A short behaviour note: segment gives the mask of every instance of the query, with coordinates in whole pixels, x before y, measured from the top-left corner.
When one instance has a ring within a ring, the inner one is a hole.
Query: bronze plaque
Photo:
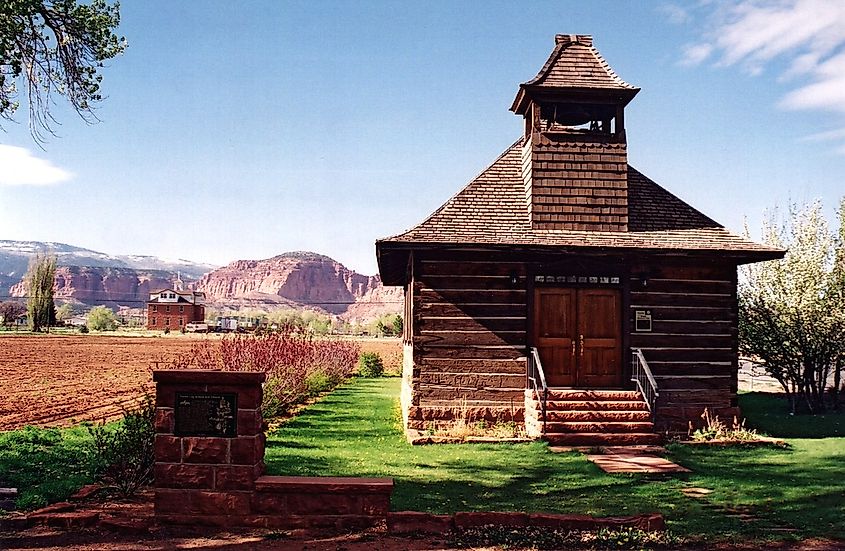
[[[233,393],[176,393],[175,420],[175,426],[174,435],[179,436],[196,436],[233,437],[237,436],[237,395]]]

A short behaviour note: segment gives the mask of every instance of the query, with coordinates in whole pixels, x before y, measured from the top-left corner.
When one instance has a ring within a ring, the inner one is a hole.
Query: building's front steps
[[[539,437],[555,445],[578,446],[659,444],[662,437],[656,433],[646,404],[638,391],[602,390],[549,389],[546,405],[546,423],[542,421],[541,405],[530,391],[526,393],[526,430],[529,435]]]

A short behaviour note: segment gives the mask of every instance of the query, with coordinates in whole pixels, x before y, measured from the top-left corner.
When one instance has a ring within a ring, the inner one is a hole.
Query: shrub
[[[268,418],[287,414],[293,406],[304,401],[308,398],[331,389],[354,373],[360,350],[358,344],[350,341],[322,339],[318,340],[301,330],[289,327],[282,331],[256,335],[226,335],[217,346],[213,341],[200,341],[194,344],[188,353],[180,356],[171,362],[171,367],[179,369],[214,369],[232,371],[262,371],[267,373],[262,408],[263,415]]]
[[[151,482],[154,462],[154,442],[155,432],[154,425],[155,407],[152,397],[146,395],[137,410],[124,412],[124,418],[115,426],[108,426],[104,423],[87,427],[93,439],[95,476],[104,484],[115,489],[124,496],[132,495],[142,486]]]
[[[381,377],[384,372],[384,367],[383,362],[380,356],[377,352],[363,352],[360,356],[358,364],[358,371],[360,376],[365,377]]]
[[[691,421],[689,425],[689,430],[692,440],[699,441],[711,441],[715,440],[740,442],[758,439],[758,435],[755,430],[746,428],[744,419],[741,423],[734,416],[732,425],[730,426],[720,420],[718,416],[711,414],[706,407],[701,417],[704,422],[704,427],[695,430]]]
[[[79,329],[79,333],[84,334],[90,333],[89,332],[89,330],[87,326],[85,325],[80,325],[78,331]]]
[[[96,331],[114,331],[117,327],[117,321],[113,312],[110,308],[103,306],[96,306],[89,311],[87,323],[88,329]]]

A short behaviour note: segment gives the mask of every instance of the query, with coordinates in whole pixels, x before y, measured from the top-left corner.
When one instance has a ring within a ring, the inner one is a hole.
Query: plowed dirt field
[[[120,416],[124,407],[131,406],[147,391],[152,391],[151,371],[156,360],[165,364],[171,359],[190,350],[191,344],[205,336],[149,337],[82,335],[78,336],[45,336],[0,336],[0,430],[13,430],[27,425],[46,426],[67,426],[85,420],[111,419]],[[401,342],[391,339],[359,339],[362,350],[377,351],[385,361],[385,368],[396,369],[401,365]]]

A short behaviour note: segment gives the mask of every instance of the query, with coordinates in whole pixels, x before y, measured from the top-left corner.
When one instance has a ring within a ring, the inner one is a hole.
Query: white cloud
[[[779,76],[782,81],[794,83],[794,87],[781,99],[779,106],[786,109],[806,109],[831,111],[845,115],[845,0],[727,0],[704,6],[710,11],[699,40],[682,48],[681,65],[696,65],[715,57],[717,66],[739,66],[752,75],[760,75],[767,65],[777,59],[786,63],[788,68]],[[834,129],[825,139],[841,139]],[[845,116],[841,121],[845,127]]]
[[[685,46],[684,45],[681,63],[683,65],[696,65],[704,61],[708,57],[709,57],[713,50],[712,45],[701,43],[699,44],[689,44]]]
[[[30,185],[41,186],[55,184],[66,181],[72,178],[71,173],[53,165],[50,161],[36,157],[31,152],[25,148],[0,144],[0,185],[10,186],[23,185]]]

